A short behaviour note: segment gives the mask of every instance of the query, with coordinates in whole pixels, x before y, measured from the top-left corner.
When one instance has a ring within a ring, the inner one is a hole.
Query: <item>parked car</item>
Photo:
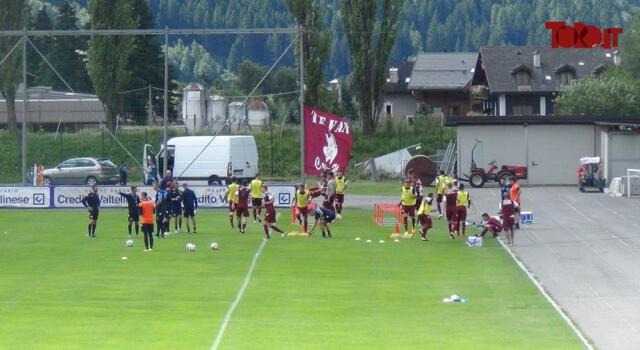
[[[78,185],[111,184],[115,184],[119,182],[119,174],[117,166],[108,159],[88,158],[75,158],[64,161],[54,168],[46,169],[42,172],[44,185]]]

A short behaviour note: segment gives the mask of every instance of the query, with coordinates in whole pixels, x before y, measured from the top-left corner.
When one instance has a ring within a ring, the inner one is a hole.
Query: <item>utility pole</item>
[[[152,88],[151,83],[148,88],[148,120],[147,124],[150,125],[152,124],[153,120],[153,114],[152,95]]]
[[[304,114],[304,29],[302,25],[299,25],[299,58],[300,80],[300,95],[299,99],[300,105],[300,120],[301,160],[301,183],[305,183],[305,155]]]
[[[27,79],[27,46],[28,40],[26,32],[27,28],[24,28],[23,47],[23,88],[23,113],[22,136],[22,182],[25,186],[27,183],[27,122],[28,102]]]
[[[168,135],[167,131],[168,123],[168,65],[168,45],[169,31],[168,26],[165,26],[165,36],[164,69],[164,100],[163,123],[163,169],[165,173],[168,165],[168,154],[167,149]],[[162,178],[165,174],[160,174]]]

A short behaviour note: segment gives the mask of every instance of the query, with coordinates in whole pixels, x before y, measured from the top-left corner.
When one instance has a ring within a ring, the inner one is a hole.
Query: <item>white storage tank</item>
[[[263,128],[268,125],[269,121],[269,110],[265,102],[258,100],[254,100],[249,104],[248,113],[248,121],[249,125],[253,128]]]
[[[227,101],[226,97],[218,95],[214,95],[209,97],[208,102],[208,118],[207,118],[209,126],[215,129],[223,124],[227,118]]]
[[[228,106],[228,111],[227,118],[231,119],[231,125],[233,126],[237,126],[239,122],[241,122],[246,116],[246,106],[241,103],[243,102],[234,101],[236,102],[231,102]]]
[[[204,88],[200,84],[192,83],[185,87],[183,91],[182,110],[183,121],[189,133],[193,134],[199,131],[206,123],[206,105]]]

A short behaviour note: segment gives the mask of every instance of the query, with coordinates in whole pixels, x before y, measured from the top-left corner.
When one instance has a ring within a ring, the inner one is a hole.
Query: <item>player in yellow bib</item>
[[[250,182],[250,195],[252,199],[253,215],[253,220],[255,224],[257,220],[261,221],[260,217],[262,208],[262,202],[263,196],[262,187],[263,183],[260,178],[260,174],[256,173],[255,179]]]
[[[303,232],[306,233],[308,224],[308,206],[310,199],[310,191],[307,189],[305,184],[300,184],[295,194],[294,201],[294,205],[296,209],[296,217],[299,223],[303,227]]]
[[[401,200],[399,205],[402,209],[403,217],[403,225],[405,229],[404,235],[407,236],[409,235],[408,228],[408,218],[411,218],[412,224],[412,233],[415,233],[415,217],[416,195],[414,187],[413,187],[410,179],[407,179],[404,186],[401,189]]]
[[[441,206],[446,188],[446,185],[448,181],[448,176],[446,176],[444,171],[440,169],[440,175],[437,177],[436,182],[436,201],[438,214],[438,218],[441,218],[443,215]]]
[[[348,182],[346,178],[340,170],[335,178],[336,186],[336,191],[335,206],[337,214],[336,216],[339,220],[343,217],[341,216],[344,200],[344,195],[347,188]]]
[[[466,228],[467,208],[470,208],[471,201],[470,200],[468,191],[464,191],[464,184],[459,184],[459,189],[457,192],[457,216],[459,232],[461,232],[464,239],[466,232]]]
[[[235,194],[238,190],[240,186],[237,182],[237,181],[236,177],[232,177],[231,180],[231,184],[228,185],[228,189],[226,194],[226,198],[228,203],[229,217],[230,223],[232,228],[234,228],[234,224],[233,219],[235,212]]]
[[[432,226],[432,220],[430,215],[432,202],[433,202],[433,194],[429,193],[426,198],[423,199],[417,213],[418,220],[422,227],[420,232],[423,241],[428,241],[428,231]]]

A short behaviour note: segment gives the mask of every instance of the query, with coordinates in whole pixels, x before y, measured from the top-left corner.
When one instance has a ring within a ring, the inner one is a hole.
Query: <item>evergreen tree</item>
[[[85,52],[87,51],[88,43],[87,37],[63,36],[57,36],[51,44],[47,59],[72,88],[75,92],[93,92],[93,88],[87,72],[85,61]],[[70,1],[66,0],[59,5],[54,28],[58,30],[75,30],[79,29],[75,8]],[[67,91],[68,89],[64,83],[45,62],[40,62],[39,79],[56,90]]]
[[[134,37],[134,45],[131,54],[127,63],[127,69],[130,73],[131,78],[123,90],[134,90],[151,86],[160,88],[164,88],[164,55],[163,50],[156,37],[139,35]],[[147,111],[148,97],[147,89],[141,93],[130,94],[123,96],[124,101],[124,111],[133,119],[136,124],[145,124],[147,121],[148,109]],[[137,29],[153,29],[155,25],[152,14],[146,0],[129,0],[136,18],[137,25]],[[154,110],[164,106],[163,98],[152,98],[154,106]],[[173,98],[169,105],[172,114],[175,114],[175,103]],[[172,83],[172,76],[170,76],[170,90],[174,90],[176,86]],[[151,91],[155,95],[156,90]]]
[[[29,47],[28,50],[28,71],[29,73],[27,78],[29,86],[40,85],[46,85],[51,86],[50,81],[43,79],[42,73],[49,68],[42,58],[33,48]],[[53,29],[53,23],[44,5],[37,14],[32,27],[36,30],[49,30]],[[31,39],[32,42],[45,57],[49,54],[52,43],[52,39],[45,37],[36,37]]]
[[[102,103],[106,113],[107,121],[107,126],[111,131],[115,130],[117,114],[121,109],[123,100],[121,92],[127,87],[131,80],[132,73],[129,66],[129,61],[135,45],[135,38],[131,36],[95,36],[90,41],[88,57],[88,72],[96,92]],[[136,28],[138,24],[130,2],[126,0],[91,0],[89,4],[89,11],[91,18],[91,29],[113,29]]]

